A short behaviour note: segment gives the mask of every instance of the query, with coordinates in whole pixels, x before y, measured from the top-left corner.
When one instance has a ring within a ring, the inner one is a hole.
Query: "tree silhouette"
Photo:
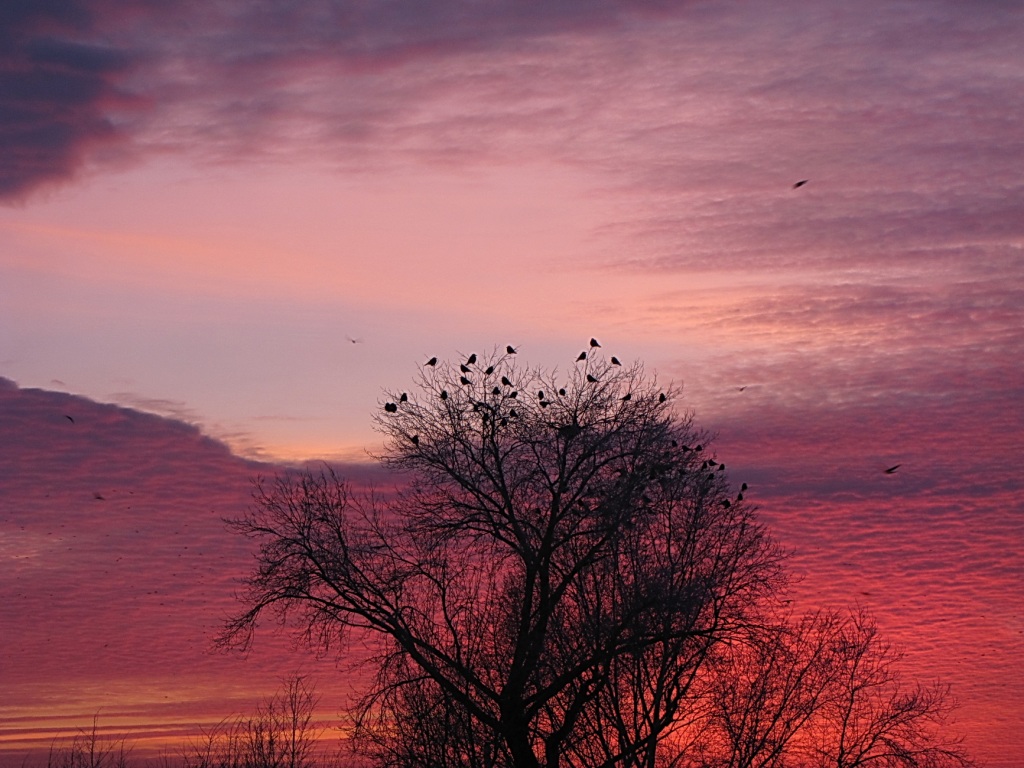
[[[386,393],[375,421],[385,440],[381,461],[404,478],[392,496],[355,496],[331,471],[294,473],[258,485],[253,510],[230,524],[259,544],[258,565],[247,581],[243,610],[226,627],[221,642],[247,647],[260,617],[269,612],[323,652],[356,633],[375,639],[375,678],[353,711],[355,745],[377,765],[398,768],[674,768],[857,768],[941,768],[970,764],[934,727],[949,708],[942,689],[901,690],[892,665],[896,660],[864,615],[845,620],[827,612],[798,620],[779,617],[784,579],[779,551],[710,451],[710,438],[674,407],[678,389],[660,389],[638,364],[624,366],[594,345],[565,374],[521,366],[510,347],[461,362],[423,366],[411,391]]]
[[[479,363],[470,384],[456,385],[463,373],[451,364],[426,368],[408,399],[376,417],[385,439],[384,464],[409,476],[407,488],[387,503],[354,498],[332,474],[288,476],[258,490],[254,511],[233,525],[260,543],[259,565],[248,581],[245,610],[228,625],[224,641],[247,644],[260,615],[272,608],[322,648],[356,629],[369,630],[380,640],[376,682],[362,703],[358,731],[383,761],[406,765],[506,765],[527,768],[566,765],[651,765],[659,741],[673,727],[690,686],[715,645],[755,618],[759,601],[774,590],[780,577],[778,551],[743,503],[730,504],[724,475],[708,472],[684,446],[710,442],[670,406],[677,391],[662,392],[639,366],[616,366],[593,355],[561,381],[553,373],[520,367],[508,353],[494,352]],[[518,391],[560,392],[547,399],[517,398]]]

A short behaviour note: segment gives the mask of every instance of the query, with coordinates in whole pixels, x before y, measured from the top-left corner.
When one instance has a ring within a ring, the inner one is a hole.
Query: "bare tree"
[[[55,742],[51,745],[47,758],[47,768],[127,768],[131,747],[126,745],[125,739],[111,739],[104,737],[99,728],[99,716],[95,714],[90,729],[81,731],[71,740],[70,744]]]
[[[816,713],[808,752],[811,758],[809,764],[817,768],[957,768],[973,765],[960,747],[960,741],[947,735],[948,717],[954,706],[948,686],[937,684],[930,686],[904,684],[898,669],[902,654],[880,636],[877,626],[867,614],[859,611],[840,625],[831,642],[829,657],[834,669],[834,679],[830,695]]]
[[[678,390],[661,391],[639,366],[613,365],[592,348],[563,379],[543,370],[521,368],[508,351],[425,368],[413,392],[390,394],[376,422],[386,439],[383,463],[406,475],[405,489],[389,502],[351,497],[345,485],[330,473],[284,477],[259,487],[254,509],[233,526],[259,543],[258,567],[248,579],[244,610],[227,627],[222,641],[247,646],[260,616],[271,609],[322,651],[357,629],[378,637],[378,677],[357,711],[357,734],[379,760],[397,766],[639,766],[654,768],[660,744],[695,705],[691,685],[718,645],[759,619],[758,606],[780,580],[779,554],[744,502],[730,498],[724,468],[709,456],[709,439],[672,408]]]
[[[954,705],[944,685],[903,687],[897,668],[901,655],[880,637],[876,626],[863,611],[846,617],[834,612],[819,612],[795,621],[783,620],[743,633],[718,648],[708,689],[709,708],[696,753],[700,768],[780,768],[784,766],[820,768],[963,768],[971,765],[956,739],[946,735],[946,717]]]
[[[283,690],[262,702],[253,714],[223,721],[190,745],[183,754],[183,768],[313,768],[324,763],[324,756],[317,744],[322,733],[314,718],[318,698],[310,684],[301,675],[286,680]]]

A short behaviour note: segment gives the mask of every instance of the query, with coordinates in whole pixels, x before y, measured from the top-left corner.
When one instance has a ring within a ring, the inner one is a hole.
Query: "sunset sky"
[[[221,519],[246,509],[253,477],[284,465],[329,459],[357,483],[388,483],[369,458],[381,441],[371,428],[384,391],[409,387],[422,362],[515,344],[526,362],[566,370],[592,335],[622,360],[640,360],[658,380],[683,384],[683,407],[717,436],[716,451],[790,552],[799,604],[864,605],[905,652],[907,678],[952,683],[967,749],[989,768],[1024,767],[1024,121],[1024,4],[1011,0],[701,2],[464,0],[15,0],[0,5],[0,683],[0,765],[20,765],[25,750],[93,719],[153,744],[250,706],[287,674],[308,671],[335,707],[359,674],[313,659],[267,627],[249,660],[209,649],[249,560]]]

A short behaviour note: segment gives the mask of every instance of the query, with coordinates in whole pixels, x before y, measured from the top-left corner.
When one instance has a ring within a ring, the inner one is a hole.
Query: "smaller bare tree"
[[[947,685],[904,685],[897,667],[904,655],[881,637],[876,624],[865,612],[858,612],[840,625],[831,642],[827,655],[835,672],[830,693],[815,717],[809,753],[814,768],[965,768],[973,764],[961,748],[961,740],[948,734],[948,721],[955,704]]]
[[[897,667],[902,655],[880,636],[876,624],[862,611],[846,617],[833,612],[811,614],[795,622],[783,619],[759,628],[720,647],[708,688],[709,715],[698,744],[696,764],[704,768],[776,768],[793,765],[810,768],[966,768],[972,765],[955,738],[948,735],[946,721],[954,705],[947,686],[903,686]]]
[[[317,749],[322,732],[314,717],[319,698],[310,684],[301,675],[287,680],[283,690],[261,703],[253,715],[223,721],[190,745],[183,756],[183,768],[311,768],[315,765],[322,765],[325,756]]]
[[[94,715],[90,729],[82,730],[71,740],[70,744],[63,744],[55,741],[50,748],[47,760],[47,768],[126,768],[131,747],[126,746],[125,739],[107,739],[99,732],[98,715]]]

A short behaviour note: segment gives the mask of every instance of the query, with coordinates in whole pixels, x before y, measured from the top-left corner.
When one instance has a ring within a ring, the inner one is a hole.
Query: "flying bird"
[[[886,474],[890,474],[890,475],[895,473],[901,465],[902,464],[898,464],[885,469],[884,472]]]
[[[798,188],[806,184],[810,180],[806,179],[804,179],[796,182],[793,186],[794,189]]]
[[[436,366],[437,362],[438,362],[438,358],[435,356],[436,357],[432,357],[423,365],[426,366]]]
[[[384,410],[389,413],[394,413],[398,411],[398,407],[394,402],[389,402],[384,405]]]
[[[73,417],[69,415],[65,414],[65,418],[68,419],[73,425],[75,422],[75,421]]]
[[[102,494],[98,492],[94,492],[93,496],[95,500],[105,500],[105,498]]]
[[[582,361],[586,359],[587,356],[585,351],[580,353],[576,360],[576,362]]]
[[[611,364],[617,366],[621,366],[621,362],[619,361],[617,357],[613,356],[610,359]]]
[[[510,345],[507,345],[506,349],[506,353],[510,355],[513,355],[517,353],[517,349]]]
[[[600,348],[601,346],[599,342],[594,338],[591,338],[589,343],[591,348]]]
[[[746,389],[748,385],[742,385],[744,386],[737,387],[737,391],[742,393]]]
[[[346,340],[353,344],[363,343],[364,339],[360,337],[358,338],[345,335]]]

